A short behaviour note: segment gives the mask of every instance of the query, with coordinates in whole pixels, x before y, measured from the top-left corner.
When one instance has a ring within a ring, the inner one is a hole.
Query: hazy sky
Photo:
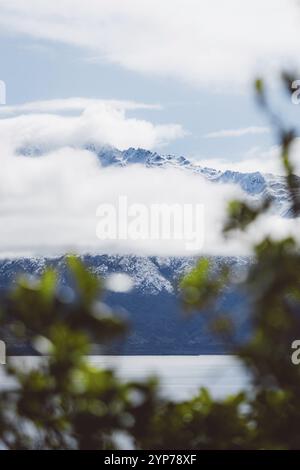
[[[33,0],[0,0],[0,45],[1,67],[0,78],[7,84],[7,105],[14,105],[34,101],[79,97],[103,99],[124,100],[160,105],[160,109],[132,109],[126,111],[126,116],[149,121],[155,125],[175,123],[180,125],[184,131],[176,138],[164,140],[162,149],[155,145],[160,151],[186,155],[205,160],[234,160],[257,158],[269,151],[275,142],[268,124],[254,102],[252,87],[254,77],[261,73],[273,82],[281,65],[291,64],[296,67],[299,55],[297,49],[300,14],[293,0],[268,0],[262,1],[214,0],[207,1],[189,0],[91,0],[61,0],[57,2]],[[285,108],[291,116],[299,117],[299,108],[289,102]]]

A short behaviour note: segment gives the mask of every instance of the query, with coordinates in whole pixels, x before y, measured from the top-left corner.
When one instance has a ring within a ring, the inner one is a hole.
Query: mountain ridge
[[[219,170],[205,166],[201,166],[201,161],[197,162],[193,161],[182,155],[162,154],[141,148],[135,148],[131,147],[125,150],[118,150],[117,148],[89,143],[81,147],[85,150],[94,153],[97,157],[102,167],[127,167],[131,165],[142,165],[148,168],[160,168],[165,169],[170,168],[190,172],[196,174],[213,183],[230,184],[237,185],[251,199],[255,201],[267,198],[273,202],[273,212],[277,213],[284,217],[291,216],[290,210],[291,206],[290,196],[287,188],[286,177],[258,171],[250,172],[243,172],[231,170]],[[51,149],[28,145],[17,150],[18,155],[30,157],[40,157]],[[300,187],[300,178],[294,175],[299,187]]]
[[[126,318],[130,326],[129,334],[123,339],[104,350],[98,345],[94,345],[93,354],[115,354],[142,355],[165,354],[169,355],[196,354],[218,354],[231,352],[228,346],[214,336],[208,327],[207,316],[208,312],[202,312],[195,315],[187,315],[183,310],[178,289],[178,283],[182,277],[196,263],[196,258],[174,257],[144,257],[132,255],[88,255],[79,257],[88,269],[105,281],[108,276],[121,272],[130,276],[133,281],[133,288],[125,294],[107,290],[102,299],[110,309]],[[27,276],[32,282],[48,268],[55,269],[58,274],[58,295],[70,296],[74,285],[69,275],[65,256],[56,258],[23,258],[12,260],[0,260],[0,292],[11,288],[15,284],[16,273]],[[239,285],[234,283],[227,288],[219,303],[218,308],[227,312],[233,317],[239,328],[239,333],[242,337],[248,332],[247,309],[246,302],[239,290]],[[225,257],[211,258],[212,268],[217,270],[224,262],[232,267],[239,278],[238,273],[249,265],[250,260],[246,258]],[[32,354],[33,352],[25,342],[20,343],[4,335],[10,354]]]

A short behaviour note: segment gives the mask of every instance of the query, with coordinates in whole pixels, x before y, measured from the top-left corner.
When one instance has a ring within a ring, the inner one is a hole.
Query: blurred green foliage
[[[38,367],[21,367],[19,363],[8,362],[7,371],[13,380],[13,386],[8,390],[1,390],[0,403],[0,440],[2,446],[12,449],[29,448],[56,449],[68,448],[83,449],[93,449],[112,448],[118,432],[131,432],[134,428],[139,434],[143,419],[151,409],[156,384],[152,379],[143,384],[121,383],[111,370],[99,370],[88,363],[86,356],[90,352],[91,344],[110,341],[126,331],[126,324],[115,315],[108,315],[99,299],[102,289],[99,279],[86,270],[79,260],[72,256],[68,260],[69,269],[74,278],[77,288],[73,295],[66,295],[58,290],[56,274],[52,271],[46,271],[39,281],[21,278],[13,291],[2,305],[1,320],[16,340],[29,340],[34,349],[44,355],[38,359]]]

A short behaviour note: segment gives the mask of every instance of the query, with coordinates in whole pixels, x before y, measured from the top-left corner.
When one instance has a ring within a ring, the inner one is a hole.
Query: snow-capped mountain
[[[273,210],[283,216],[290,215],[290,201],[287,189],[285,177],[262,173],[258,171],[246,173],[228,170],[223,171],[201,166],[199,162],[193,161],[183,156],[171,155],[167,154],[163,155],[147,150],[139,148],[132,148],[122,151],[115,148],[109,147],[98,146],[94,144],[85,144],[84,149],[96,154],[99,159],[100,164],[104,167],[112,166],[123,167],[130,165],[139,164],[149,168],[175,168],[180,170],[194,173],[214,183],[226,183],[238,185],[250,198],[257,200],[267,197],[273,201]],[[18,153],[25,156],[36,157],[46,153],[50,149],[34,146],[27,146],[19,149]],[[300,188],[300,177],[294,176],[299,183]]]
[[[112,308],[126,311],[132,326],[131,334],[123,343],[116,346],[111,352],[127,354],[192,354],[229,352],[225,345],[217,341],[207,329],[206,317],[200,314],[185,320],[177,289],[178,281],[195,263],[195,257],[153,257],[109,255],[83,256],[84,264],[96,274],[104,278],[110,274],[122,272],[130,276],[133,282],[133,289],[126,293],[108,292],[105,300]],[[245,173],[230,171],[221,171],[205,167],[182,156],[162,155],[147,150],[130,148],[124,151],[88,144],[83,147],[97,155],[100,165],[104,167],[114,166],[121,167],[139,164],[151,168],[175,168],[181,171],[191,172],[216,184],[234,184],[239,186],[250,199],[257,200],[267,197],[274,199],[274,210],[284,216],[289,215],[290,203],[285,178],[259,172]],[[0,289],[7,289],[14,281],[16,274],[21,272],[39,276],[49,265],[58,271],[61,285],[68,283],[68,279],[65,258],[51,258],[4,260],[0,261]],[[248,331],[247,320],[247,303],[236,286],[228,287],[219,307],[231,313],[240,326],[241,337]],[[236,271],[246,269],[250,259],[238,257],[213,257],[212,262],[215,270],[222,263],[229,263]],[[18,150],[19,154],[29,157],[38,157],[50,150],[30,146]],[[21,348],[21,352],[27,351]]]
[[[290,201],[285,177],[261,173],[259,171],[246,173],[228,170],[223,171],[201,166],[198,162],[192,161],[183,156],[169,155],[161,155],[155,152],[139,148],[130,148],[124,151],[110,148],[98,148],[93,145],[86,145],[87,149],[97,154],[102,165],[107,166],[111,165],[124,166],[135,164],[141,164],[147,167],[174,168],[198,174],[203,177],[212,182],[219,183],[236,184],[249,196],[257,199],[264,198],[270,198],[273,202],[274,210],[284,216],[289,215]],[[295,175],[295,178],[300,186],[300,178]]]

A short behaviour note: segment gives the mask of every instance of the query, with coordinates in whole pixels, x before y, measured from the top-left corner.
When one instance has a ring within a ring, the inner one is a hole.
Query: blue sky
[[[146,110],[134,111],[134,115],[158,123],[179,122],[187,132],[187,136],[170,143],[164,148],[164,152],[203,157],[238,157],[256,144],[267,148],[273,140],[269,135],[253,135],[230,139],[208,139],[203,137],[208,133],[222,129],[233,129],[254,126],[267,126],[266,121],[257,107],[250,86],[248,92],[238,93],[222,92],[210,92],[208,87],[198,88],[174,79],[150,76],[126,70],[119,66],[106,63],[97,63],[87,61],[82,50],[68,45],[41,40],[35,40],[17,35],[6,35],[2,33],[0,47],[2,78],[7,84],[7,104],[11,105],[34,101],[81,96],[80,97],[128,100],[149,103],[159,103],[163,108],[159,110]]]
[[[81,97],[102,99],[127,100],[160,105],[161,109],[142,109],[128,110],[125,115],[157,124],[178,123],[185,131],[185,136],[165,141],[163,148],[154,146],[158,151],[182,154],[205,161],[228,160],[234,161],[267,152],[275,142],[271,132],[246,132],[240,136],[206,138],[207,134],[225,130],[265,127],[269,125],[255,103],[251,84],[258,73],[264,72],[269,79],[272,64],[279,68],[279,60],[293,54],[290,45],[294,32],[289,23],[295,11],[286,7],[294,2],[266,1],[262,7],[260,2],[246,2],[244,7],[234,0],[228,0],[224,9],[224,2],[218,0],[199,2],[188,0],[183,12],[183,1],[166,1],[159,11],[155,10],[157,2],[129,0],[112,2],[88,0],[83,8],[77,0],[63,0],[55,7],[52,2],[38,2],[34,0],[9,0],[0,4],[0,30],[1,78],[7,84],[7,105],[13,105],[34,101]],[[297,119],[300,113],[289,102],[284,111]],[[279,42],[281,49],[277,48],[279,27],[285,35]],[[287,16],[287,26],[283,29],[281,23],[282,16]],[[172,11],[174,25],[168,23]],[[234,20],[235,12],[239,19],[239,25]],[[255,36],[248,37],[255,30]],[[272,81],[276,72],[272,71]],[[177,30],[179,38],[176,44]]]

